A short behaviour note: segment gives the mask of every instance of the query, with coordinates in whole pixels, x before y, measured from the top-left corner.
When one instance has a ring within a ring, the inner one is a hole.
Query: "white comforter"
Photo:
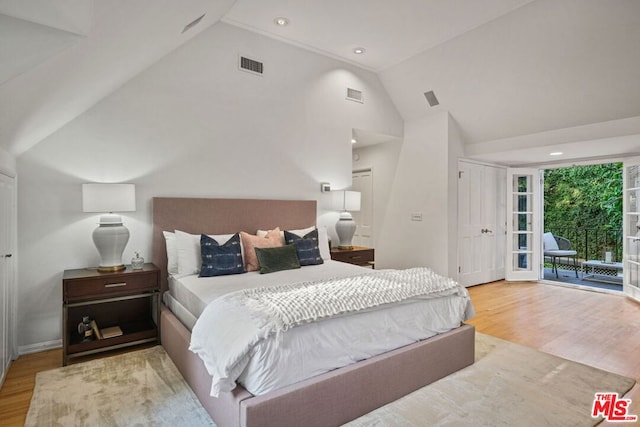
[[[326,281],[280,286],[268,290],[260,289],[242,290],[225,295],[211,302],[204,311],[193,329],[190,349],[200,356],[212,378],[211,396],[216,396],[221,392],[235,389],[237,379],[246,380],[246,368],[260,371],[267,380],[265,384],[260,383],[253,390],[247,387],[253,394],[260,394],[285,384],[268,380],[272,377],[267,373],[270,365],[283,365],[287,358],[303,357],[309,350],[301,348],[299,336],[307,328],[311,334],[323,332],[311,321],[335,315],[319,322],[344,322],[349,325],[344,335],[337,338],[346,353],[326,366],[319,366],[314,362],[303,364],[299,371],[285,375],[292,382],[325,372],[456,327],[472,312],[467,291],[448,278],[436,275],[428,269],[412,269],[405,272],[379,271],[355,278],[342,278],[330,283]],[[440,307],[435,311],[424,307],[428,305]],[[287,333],[279,334],[293,326],[298,326]],[[426,302],[436,297],[435,303]]]

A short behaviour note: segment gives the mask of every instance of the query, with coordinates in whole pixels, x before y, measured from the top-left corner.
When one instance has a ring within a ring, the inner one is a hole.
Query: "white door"
[[[459,236],[458,253],[459,269],[458,280],[462,285],[467,286],[494,281],[504,278],[505,240],[505,217],[506,213],[505,198],[505,186],[506,172],[504,168],[459,161],[458,206],[458,224]]]
[[[541,200],[540,187],[541,176],[539,169],[508,169],[507,174],[507,238],[505,270],[506,281],[533,281],[539,279],[541,258]]]
[[[14,280],[14,272],[13,268],[14,262],[13,254],[14,214],[14,179],[0,173],[0,386],[3,382],[12,357],[13,349],[12,324],[10,320],[13,316],[14,305],[9,302],[13,298]]]
[[[361,192],[361,208],[359,212],[352,212],[352,215],[357,225],[353,240],[354,245],[369,247],[373,247],[373,174],[371,169],[353,171],[352,176],[352,190]]]
[[[633,158],[624,162],[623,194],[624,192],[623,207],[625,214],[623,218],[624,240],[623,290],[626,295],[636,300],[640,301],[640,158]]]

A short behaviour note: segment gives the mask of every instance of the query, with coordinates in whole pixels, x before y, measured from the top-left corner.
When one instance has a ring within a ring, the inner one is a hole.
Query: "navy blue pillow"
[[[216,240],[206,235],[201,235],[201,254],[202,262],[199,277],[208,277],[244,273],[244,268],[243,264],[239,234],[234,234],[224,245],[220,246]]]
[[[302,237],[288,231],[284,231],[284,235],[286,244],[291,244],[295,245],[299,261],[301,266],[314,265],[323,264],[323,260],[320,254],[318,235],[318,230],[315,229]]]

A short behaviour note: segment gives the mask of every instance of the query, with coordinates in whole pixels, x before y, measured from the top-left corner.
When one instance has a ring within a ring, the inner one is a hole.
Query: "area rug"
[[[595,392],[616,392],[622,395],[634,387],[634,380],[476,332],[476,362],[470,366],[351,422],[350,427],[373,426],[564,426],[594,426],[600,421],[590,416]],[[34,391],[25,426],[215,426],[161,346],[151,348],[38,373]]]
[[[36,383],[25,425],[30,427],[59,426],[215,426],[162,347],[158,346],[151,348],[68,366],[38,373],[36,377]]]
[[[353,421],[347,425],[351,427],[392,426],[489,426],[493,427],[502,426],[594,426],[602,420],[591,418],[591,411],[596,392],[617,392],[621,396],[633,387],[635,380],[564,359],[526,347],[476,332],[476,362],[471,366],[459,371]]]

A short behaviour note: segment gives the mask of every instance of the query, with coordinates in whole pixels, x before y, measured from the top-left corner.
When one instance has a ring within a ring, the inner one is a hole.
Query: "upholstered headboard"
[[[194,234],[223,234],[243,231],[254,233],[259,229],[267,230],[277,227],[284,229],[298,229],[308,227],[316,224],[317,212],[316,201],[286,200],[230,199],[182,198],[156,198],[152,200],[153,222],[152,261],[161,271],[161,285],[163,290],[167,290],[167,261],[165,241],[162,232],[178,230]]]

